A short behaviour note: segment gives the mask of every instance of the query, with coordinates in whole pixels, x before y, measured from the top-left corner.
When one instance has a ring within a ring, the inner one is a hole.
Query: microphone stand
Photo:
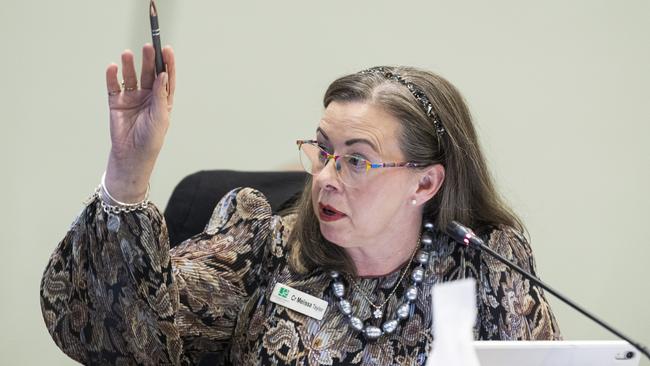
[[[564,296],[542,281],[517,265],[508,260],[490,248],[477,236],[468,228],[453,220],[447,227],[447,234],[458,243],[487,253],[509,267],[513,269],[534,283],[546,290],[565,303],[617,336],[629,343],[650,360],[650,354],[646,347],[624,335],[577,304]]]

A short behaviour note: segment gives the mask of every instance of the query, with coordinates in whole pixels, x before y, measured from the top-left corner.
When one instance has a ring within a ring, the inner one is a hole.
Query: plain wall
[[[153,200],[162,210],[175,184],[185,175],[201,169],[275,170],[296,163],[295,139],[312,137],[322,111],[321,99],[327,84],[338,76],[379,64],[408,64],[436,71],[460,88],[471,109],[484,148],[499,189],[528,226],[541,278],[631,336],[650,346],[648,213],[650,178],[650,86],[650,4],[647,0],[607,1],[401,1],[242,1],[234,2],[158,0],[163,41],[176,47],[178,83],[172,124],[151,183]],[[149,39],[146,1],[32,1],[2,0],[0,15],[0,70],[0,162],[3,170],[0,185],[0,259],[0,364],[72,364],[50,339],[40,314],[39,282],[47,260],[104,171],[109,148],[107,107],[104,74],[107,63],[118,61],[123,48],[133,48],[139,56],[141,44]],[[611,335],[553,298],[553,306],[566,339],[616,339]]]

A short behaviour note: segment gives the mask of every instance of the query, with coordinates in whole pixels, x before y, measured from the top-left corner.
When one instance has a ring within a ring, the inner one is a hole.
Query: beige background
[[[176,46],[178,69],[177,101],[167,141],[151,183],[153,200],[163,209],[174,185],[185,175],[200,169],[274,170],[295,162],[295,138],[311,137],[321,112],[320,100],[328,83],[338,76],[377,64],[408,64],[428,68],[448,78],[463,92],[475,117],[481,139],[499,187],[528,225],[541,277],[643,344],[650,345],[648,208],[650,204],[650,114],[647,104],[650,99],[650,2],[646,0],[608,1],[419,1],[415,2],[345,1],[160,1],[163,42]],[[147,1],[34,1],[2,0],[0,15],[0,70],[0,161],[3,173],[0,182],[0,259],[0,364],[72,364],[49,339],[40,314],[38,293],[40,277],[49,256],[103,172],[109,147],[104,69],[125,48],[139,49],[148,38]],[[567,339],[615,339],[611,335],[556,300],[553,305]]]

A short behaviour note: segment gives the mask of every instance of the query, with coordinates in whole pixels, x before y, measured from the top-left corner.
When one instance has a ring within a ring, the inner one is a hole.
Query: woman
[[[453,86],[437,75],[412,68],[373,68],[335,80],[324,95],[325,110],[313,140],[298,140],[303,166],[313,176],[293,212],[275,217],[263,195],[249,188],[237,189],[224,196],[203,231],[170,251],[164,218],[147,199],[148,182],[164,138],[173,101],[175,78],[174,56],[171,48],[163,49],[168,71],[154,77],[153,48],[147,44],[143,49],[143,63],[139,87],[131,52],[122,53],[123,88],[117,81],[117,64],[107,67],[112,147],[103,181],[56,250],[45,271],[41,288],[43,317],[56,343],[71,357],[83,363],[196,364],[204,360],[237,365],[282,364],[316,365],[320,364],[407,365],[423,364],[432,342],[431,288],[435,283],[467,277],[477,278],[479,311],[475,339],[559,339],[559,329],[541,289],[494,260],[457,246],[439,228],[456,219],[478,230],[491,247],[531,272],[536,271],[530,247],[522,235],[523,227],[494,191],[466,106]]]

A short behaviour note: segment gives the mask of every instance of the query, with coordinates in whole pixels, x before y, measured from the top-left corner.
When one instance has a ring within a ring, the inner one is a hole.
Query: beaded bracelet
[[[105,177],[106,173],[103,172],[100,184],[91,198],[98,197],[102,208],[104,212],[113,214],[128,213],[138,210],[146,210],[149,204],[150,183],[148,184],[145,196],[141,201],[134,203],[124,203],[114,198],[107,189],[105,183]]]

